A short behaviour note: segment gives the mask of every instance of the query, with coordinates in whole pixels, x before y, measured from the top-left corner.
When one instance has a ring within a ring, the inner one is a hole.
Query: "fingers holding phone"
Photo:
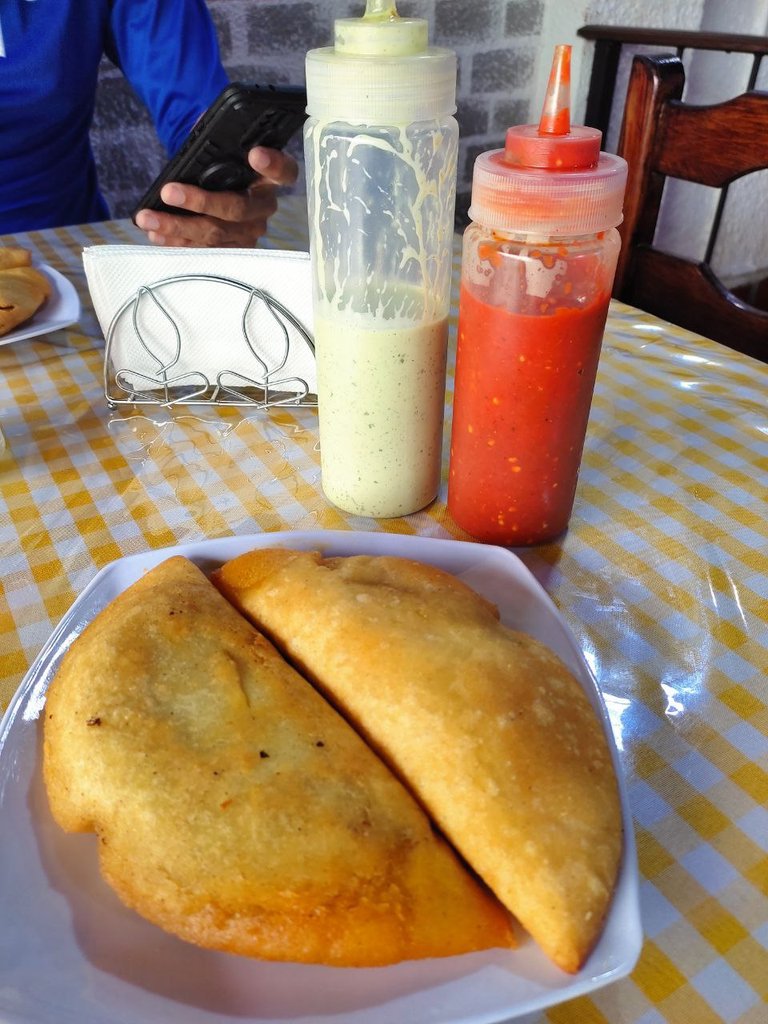
[[[244,191],[209,191],[188,183],[168,182],[163,185],[160,194],[165,209],[159,210],[144,209],[137,212],[134,219],[137,226],[146,232],[150,243],[164,246],[247,247],[254,245],[266,231],[268,220],[277,209],[277,187],[293,185],[298,177],[298,167],[293,157],[281,151],[255,146],[248,154],[248,163],[260,176]],[[180,210],[178,216],[171,212],[171,208]]]
[[[265,181],[280,186],[291,186],[296,182],[298,175],[298,166],[295,160],[289,155],[279,150],[270,149],[262,146],[255,146],[248,152],[248,163]]]
[[[265,231],[268,219],[276,209],[276,186],[293,184],[299,172],[294,159],[281,151],[306,119],[306,93],[302,88],[233,84],[227,87],[198,121],[178,153],[167,164],[138,205],[133,219],[154,244],[197,246],[252,246]]]

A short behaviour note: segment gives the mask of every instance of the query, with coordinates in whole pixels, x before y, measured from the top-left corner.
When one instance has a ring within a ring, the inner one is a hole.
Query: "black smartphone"
[[[233,83],[224,90],[194,127],[178,152],[167,164],[140,201],[133,213],[134,220],[140,209],[147,209],[182,214],[190,212],[180,208],[167,206],[160,198],[160,192],[165,183],[172,181],[195,185],[211,191],[242,191],[259,176],[247,163],[247,153],[255,144],[281,150],[302,126],[306,118],[306,91],[300,87],[282,87]]]

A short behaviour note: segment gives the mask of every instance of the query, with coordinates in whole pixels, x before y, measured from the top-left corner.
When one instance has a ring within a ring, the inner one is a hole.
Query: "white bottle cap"
[[[309,50],[306,57],[307,111],[310,117],[370,124],[402,124],[438,118],[455,113],[456,57],[451,50],[428,46],[428,26],[424,19],[399,18],[394,0],[368,0],[365,17],[338,19],[335,23],[335,46]]]

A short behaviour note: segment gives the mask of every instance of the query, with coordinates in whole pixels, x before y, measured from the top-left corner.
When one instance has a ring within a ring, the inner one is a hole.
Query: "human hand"
[[[166,183],[160,194],[164,203],[191,211],[197,216],[177,215],[159,211],[143,210],[136,215],[136,225],[146,232],[150,243],[163,246],[202,247],[252,247],[267,228],[268,219],[277,209],[276,187],[291,185],[297,180],[298,167],[293,157],[281,151],[255,146],[248,154],[249,165],[261,175],[247,190],[240,192],[212,192],[188,184]]]

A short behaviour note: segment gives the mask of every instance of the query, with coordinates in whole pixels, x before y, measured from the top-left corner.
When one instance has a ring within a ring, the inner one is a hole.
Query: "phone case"
[[[194,127],[179,151],[166,165],[134,210],[133,217],[143,208],[183,215],[189,212],[180,208],[167,206],[160,198],[160,191],[165,183],[171,181],[195,185],[210,191],[242,191],[259,176],[247,163],[247,153],[255,144],[281,150],[304,123],[307,98],[305,90],[299,87],[275,87],[233,83],[224,90]]]

